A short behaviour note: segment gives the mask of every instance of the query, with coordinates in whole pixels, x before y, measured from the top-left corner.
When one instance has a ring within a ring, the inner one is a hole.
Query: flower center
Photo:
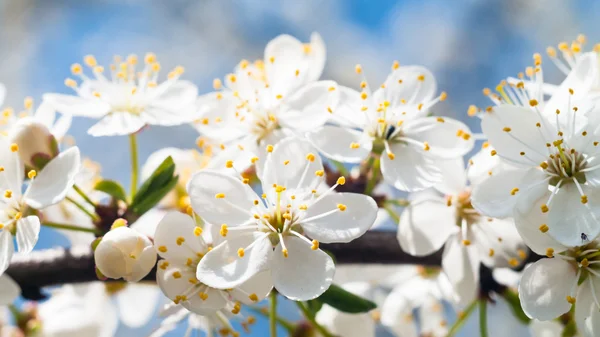
[[[448,196],[448,204],[451,205],[454,203],[456,209],[457,219],[456,223],[460,228],[463,219],[466,221],[468,225],[478,222],[482,216],[473,208],[471,201],[471,191],[467,189],[454,196]]]
[[[540,165],[548,175],[552,176],[549,183],[555,187],[562,179],[566,183],[570,182],[574,179],[576,179],[578,183],[582,184],[586,182],[585,171],[588,165],[586,158],[583,154],[573,149],[564,148],[561,140],[554,142],[556,152],[550,155],[548,160]]]

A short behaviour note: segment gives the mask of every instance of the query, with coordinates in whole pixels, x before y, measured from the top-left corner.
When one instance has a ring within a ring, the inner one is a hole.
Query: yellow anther
[[[169,264],[169,262],[164,260],[159,264],[159,268],[163,269],[161,270],[166,270],[168,268]]]
[[[278,99],[279,100],[283,98],[284,97],[280,94],[278,94],[277,96],[276,94],[276,99]]]
[[[539,228],[540,232],[545,233],[549,230],[549,228],[547,224],[542,224]]]
[[[497,151],[495,150],[493,150],[490,152],[491,156],[495,156],[497,153]]]
[[[267,145],[266,149],[268,153],[274,152],[273,151],[274,148],[273,145]]]
[[[193,262],[194,261],[190,258],[187,258],[186,263],[187,266],[192,266]]]
[[[76,75],[78,75],[82,73],[82,66],[80,64],[76,63],[71,66],[71,72]]]
[[[362,89],[366,88],[367,84],[367,82],[363,81],[361,81],[360,86],[361,90]]]
[[[206,301],[208,298],[208,294],[207,294],[203,292],[199,292],[199,294],[198,294],[200,298],[204,301]]]
[[[570,94],[573,95],[574,94],[574,90],[570,88],[568,89]]]
[[[392,68],[392,70],[394,70],[398,69],[400,65],[398,61],[396,59],[393,63]]]
[[[576,303],[576,299],[574,297],[568,296],[567,295],[566,299],[568,303],[572,304],[572,305]]]
[[[92,55],[86,55],[84,58],[84,62],[87,66],[92,67],[93,67],[97,66],[97,62],[95,57]]]
[[[254,164],[260,159],[257,157],[252,157],[251,159],[251,163]]]
[[[275,191],[278,193],[282,193],[281,192],[285,191],[286,188],[284,186],[278,185],[275,187]]]
[[[337,208],[341,211],[345,211],[347,208],[347,206],[343,204],[337,204]]]
[[[541,168],[545,170],[545,168],[546,170],[549,166],[547,162],[542,162],[540,165]]]
[[[116,228],[123,227],[127,226],[128,223],[127,220],[126,220],[122,218],[115,219],[111,226],[111,230]]]
[[[7,198],[11,198],[12,196],[12,191],[10,190],[6,190],[4,194],[4,197]]]
[[[387,152],[387,155],[390,160],[394,160],[395,158],[395,154],[391,152]]]
[[[510,132],[511,130],[512,129],[508,127],[504,127],[503,130],[505,132]]]
[[[581,198],[581,202],[582,204],[586,204],[588,201],[588,197],[586,195],[582,195]]]
[[[546,204],[542,204],[544,205],[540,205],[542,206],[540,207],[542,212],[545,213],[547,213],[549,210],[548,206]]]
[[[417,108],[419,111],[423,108],[424,104],[423,103],[419,103],[417,107]]]
[[[223,193],[219,193],[215,195],[215,198],[220,199],[221,199],[225,198],[225,194]]]
[[[29,97],[26,97],[24,100],[24,105],[25,109],[31,109],[33,105],[33,98]]]
[[[298,208],[303,211],[306,211],[307,209],[307,205],[303,204],[298,207]]]
[[[547,55],[552,58],[555,57],[556,57],[556,49],[552,47],[548,47],[546,50]]]
[[[283,255],[286,259],[289,255],[289,254],[287,249],[283,249],[282,252]]]
[[[175,271],[173,274],[173,277],[176,279],[178,279],[182,277],[182,275],[179,271]]]
[[[489,257],[493,257],[495,254],[495,253],[494,249],[491,249],[490,247],[489,252]]]
[[[99,98],[101,97],[101,93],[96,91],[93,91],[92,94],[94,96],[98,98]]]
[[[244,184],[249,184],[250,180],[249,178],[242,178],[243,185]]]
[[[161,66],[159,62],[156,62],[152,64],[151,69],[154,72],[159,72],[161,70]]]
[[[358,149],[360,148],[360,144],[358,143],[353,142],[350,144],[350,148],[353,149]]]
[[[176,244],[180,246],[185,242],[185,238],[180,236],[180,238],[179,236],[176,240]]]
[[[462,243],[464,246],[469,246],[471,243],[471,241],[469,240],[463,240]]]
[[[291,214],[286,212],[286,213],[283,214],[282,217],[287,220],[291,221],[292,219],[292,218]]]
[[[253,293],[248,296],[250,300],[254,302],[258,302],[258,300],[259,300],[257,295],[254,293]]]
[[[226,237],[228,233],[228,228],[226,224],[222,224],[220,230],[220,232],[219,232],[221,236]]]
[[[510,193],[510,194],[514,196],[519,190],[519,188],[513,188]]]
[[[513,267],[517,267],[519,264],[518,260],[514,258],[512,258],[508,260],[509,265]]]
[[[420,81],[424,81],[425,79],[425,75],[422,74],[420,75],[416,78]]]
[[[312,250],[316,250],[319,249],[319,242],[316,240],[312,240],[312,244],[311,248]]]
[[[324,170],[317,170],[315,173],[316,176],[323,177],[324,175]]]
[[[361,95],[361,99],[366,100],[368,96],[366,92],[362,92]]]
[[[345,177],[343,176],[342,176],[338,178],[336,183],[339,185],[344,185],[346,181]]]
[[[444,123],[445,121],[445,119],[441,117],[437,117],[436,120],[441,123]]]
[[[313,153],[309,153],[306,155],[306,159],[311,162],[314,162],[316,158],[316,157]]]
[[[216,78],[213,81],[213,88],[216,90],[218,90],[222,88],[222,81],[220,79]]]
[[[287,165],[291,162],[289,160],[285,160],[283,163],[285,165]]]
[[[538,101],[534,99],[531,99],[529,102],[530,106],[534,107],[538,105]]]
[[[29,180],[30,179],[32,179],[37,176],[37,172],[34,170],[30,170],[28,173]]]
[[[429,151],[430,150],[430,146],[429,146],[428,142],[424,142],[423,144],[424,148],[425,151]]]
[[[168,250],[166,246],[159,246],[158,248],[159,252],[166,253]]]
[[[145,63],[150,64],[156,62],[156,55],[153,53],[147,53],[145,56],[144,61],[145,59]]]
[[[333,113],[333,109],[332,108],[328,106],[327,109],[327,110],[329,113]]]
[[[233,161],[231,160],[227,160],[226,163],[226,167],[229,168],[233,168]]]
[[[198,237],[199,235],[200,237],[203,232],[203,229],[202,228],[197,226],[197,227],[194,228],[194,235]]]
[[[17,212],[14,216],[14,219],[17,220],[18,220],[22,218],[22,214],[21,212]]]
[[[245,253],[245,250],[243,248],[239,248],[237,252],[239,258],[240,256],[240,258],[244,257]]]
[[[440,101],[444,101],[446,100],[448,95],[447,94],[446,92],[442,92],[440,95]]]
[[[477,107],[474,105],[470,105],[467,111],[468,115],[471,116],[471,117],[476,115],[477,111]]]
[[[355,72],[358,74],[362,73],[362,66],[359,64],[358,63],[355,67]]]

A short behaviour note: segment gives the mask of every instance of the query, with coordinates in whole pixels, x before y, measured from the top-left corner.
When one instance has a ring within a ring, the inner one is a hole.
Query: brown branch
[[[21,286],[23,298],[37,300],[45,297],[40,290],[44,287],[72,283],[79,283],[97,281],[93,254],[90,247],[84,246],[69,248],[59,248],[35,251],[27,255],[15,257],[6,272]],[[439,266],[441,262],[441,251],[425,257],[415,257],[403,252],[399,246],[395,232],[367,232],[365,235],[349,243],[341,244],[321,244],[321,248],[333,254],[338,264],[412,264],[434,266]],[[143,280],[154,281],[157,269],[153,269]],[[530,261],[534,261],[538,258],[536,254],[531,254]]]

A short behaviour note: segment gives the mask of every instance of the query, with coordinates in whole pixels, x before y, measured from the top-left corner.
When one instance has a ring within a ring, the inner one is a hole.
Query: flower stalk
[[[137,191],[139,166],[138,159],[138,151],[136,134],[133,133],[129,135],[130,150],[131,164],[131,181],[130,194],[130,198],[132,201]]]

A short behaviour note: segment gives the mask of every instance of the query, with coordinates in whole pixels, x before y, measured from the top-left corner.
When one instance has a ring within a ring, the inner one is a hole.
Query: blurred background
[[[564,40],[571,41],[580,33],[587,34],[590,46],[600,40],[599,1],[531,0],[301,0],[278,1],[264,0],[178,0],[160,1],[126,0],[0,0],[0,81],[8,87],[7,105],[21,107],[24,96],[31,96],[38,102],[45,92],[71,93],[62,82],[70,75],[69,66],[75,62],[82,62],[83,55],[94,54],[101,63],[108,64],[115,54],[155,52],[165,70],[181,64],[186,67],[184,78],[194,81],[203,93],[211,91],[212,78],[225,76],[242,58],[251,60],[261,58],[266,42],[284,32],[307,42],[312,31],[320,32],[327,46],[328,61],[322,78],[334,80],[349,86],[357,86],[354,65],[361,62],[370,82],[379,84],[385,77],[395,59],[402,65],[419,64],[430,68],[437,77],[439,89],[449,93],[449,100],[436,106],[436,114],[451,116],[466,121],[475,132],[479,131],[479,120],[466,117],[468,105],[488,106],[490,102],[480,93],[483,87],[493,87],[503,78],[514,75],[532,63],[532,54]],[[83,153],[102,164],[102,176],[129,183],[129,157],[126,137],[91,138],[85,134],[92,121],[78,118],[70,129]],[[154,128],[146,130],[139,137],[141,161],[157,149],[168,146],[192,148],[197,134],[190,126],[175,128]],[[38,249],[67,244],[65,239],[45,230]],[[134,331],[120,328],[118,336],[145,336],[160,322],[156,318],[147,328]],[[554,83],[564,78],[552,65],[545,67],[545,78]],[[515,326],[514,336],[526,336],[516,322],[499,317],[492,320],[503,323],[504,327]],[[261,320],[253,330],[251,336],[267,336],[266,325]],[[474,336],[476,329],[467,328],[460,336]],[[182,336],[183,330],[179,329],[168,336]],[[289,309],[289,317],[297,317],[294,309]],[[510,335],[507,330],[501,329],[499,336]]]

